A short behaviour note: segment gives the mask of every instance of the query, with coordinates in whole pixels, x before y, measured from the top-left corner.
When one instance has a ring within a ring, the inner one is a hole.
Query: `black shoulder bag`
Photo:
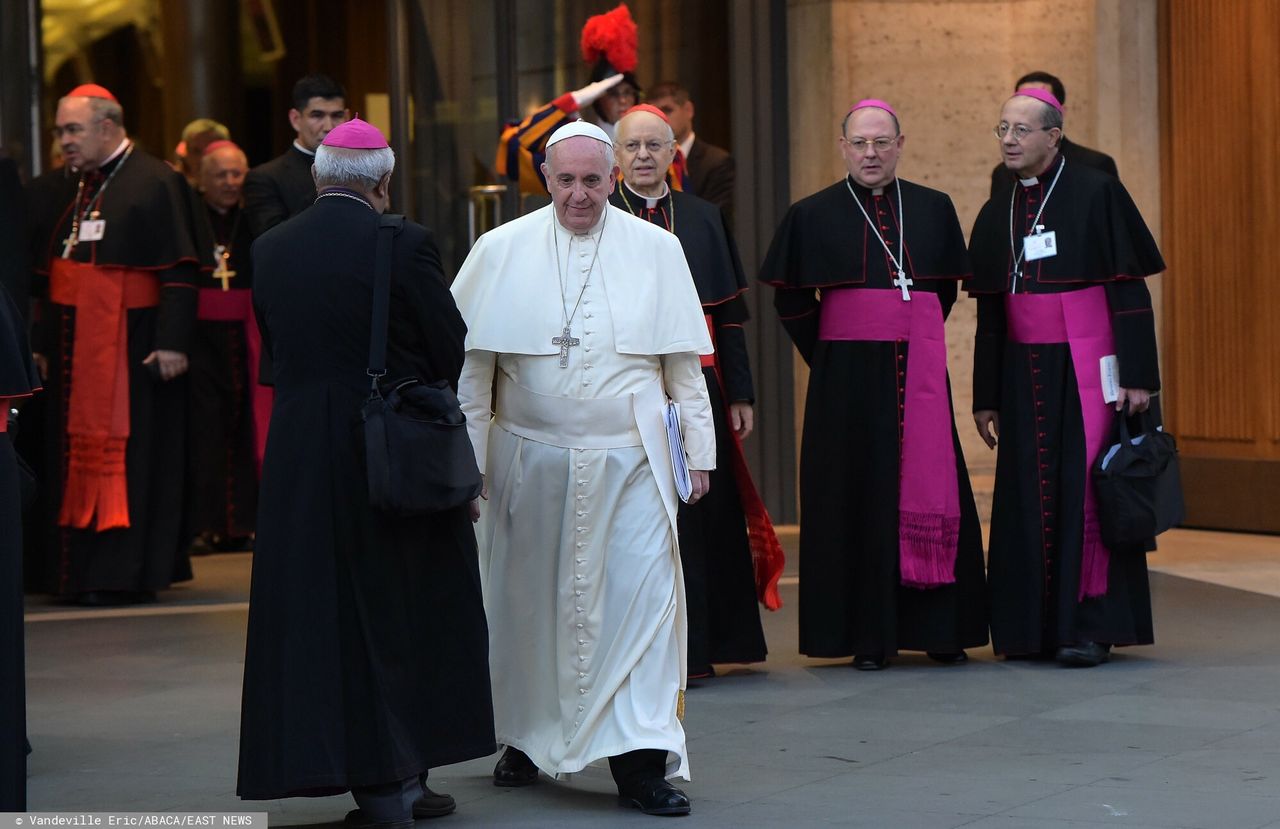
[[[391,381],[384,396],[381,379],[386,373],[385,363],[389,318],[392,239],[403,225],[404,216],[384,216],[380,219],[377,245],[368,374],[371,378],[371,393],[362,410],[370,503],[375,509],[398,516],[414,516],[444,511],[467,503],[480,494],[482,483],[459,400],[446,380],[428,383],[413,377]]]
[[[1098,507],[1102,540],[1110,548],[1143,543],[1184,520],[1185,512],[1176,445],[1173,436],[1155,427],[1150,410],[1137,416],[1142,432],[1131,437],[1127,412],[1117,413],[1116,437],[1095,461],[1092,473]]]

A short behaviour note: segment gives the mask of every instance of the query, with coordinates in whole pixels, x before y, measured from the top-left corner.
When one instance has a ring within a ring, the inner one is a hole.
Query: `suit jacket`
[[[1069,163],[1076,164],[1097,169],[1115,178],[1119,178],[1117,167],[1112,157],[1099,151],[1072,142],[1064,136],[1062,140],[1060,152]],[[994,198],[1001,193],[1007,200],[1015,177],[1003,164],[998,164],[993,170],[990,197]]]
[[[314,202],[316,194],[311,171],[313,157],[292,146],[284,154],[249,171],[244,183],[245,216],[252,234],[255,238],[274,226],[300,213]]]
[[[733,201],[736,172],[733,158],[725,149],[701,140],[695,137],[686,161],[689,178],[693,194],[720,207],[724,212],[729,225],[733,227]]]

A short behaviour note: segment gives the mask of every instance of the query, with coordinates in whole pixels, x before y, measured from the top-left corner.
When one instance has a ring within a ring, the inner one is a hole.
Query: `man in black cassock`
[[[325,74],[312,74],[299,79],[293,87],[288,117],[297,137],[283,155],[251,169],[244,183],[245,217],[251,233],[255,238],[270,228],[298,214],[311,205],[316,195],[311,169],[316,148],[331,129],[347,120],[349,113],[345,104],[345,89]]]
[[[1107,154],[1070,141],[1064,133],[1058,151],[1074,165],[1092,167],[1118,179],[1118,170],[1114,159]],[[1021,77],[1015,84],[1015,92],[1025,89],[1039,89],[1050,92],[1065,108],[1066,96],[1064,84],[1054,75],[1041,71],[1033,71]],[[994,167],[991,178],[990,197],[994,199],[999,197],[1008,198],[1017,179],[1002,162]]]
[[[667,81],[656,84],[650,89],[646,102],[658,108],[668,117],[680,152],[684,159],[689,192],[720,207],[724,211],[729,228],[733,226],[734,194],[736,175],[734,160],[727,150],[699,138],[693,130],[695,107],[687,88],[677,82]]]
[[[760,279],[776,288],[775,303],[781,321],[810,369],[801,456],[800,651],[813,657],[853,657],[854,668],[879,670],[900,650],[922,650],[943,664],[965,661],[964,650],[987,642],[985,591],[979,523],[951,411],[943,323],[969,270],[963,235],[948,195],[896,178],[895,169],[904,140],[895,112],[882,100],[864,100],[846,116],[839,145],[850,175],[792,206],[779,227],[761,269]]]
[[[752,432],[754,391],[743,325],[748,317],[745,301],[746,279],[722,213],[708,201],[670,188],[665,177],[676,151],[673,130],[661,109],[642,103],[618,121],[615,149],[623,180],[610,197],[611,203],[674,233],[680,240],[713,335],[715,353],[703,359],[703,371],[712,405],[719,465],[711,473],[711,491],[694,505],[681,504],[677,518],[688,613],[688,677],[714,676],[713,663],[747,663],[763,661],[767,652],[757,605],[757,595],[774,609],[780,606],[775,583],[782,570],[782,550],[743,460],[737,465],[729,459],[741,456],[741,442]],[[750,504],[752,532],[749,542],[746,504]],[[761,560],[759,575],[753,562]]]
[[[196,308],[196,255],[191,236],[191,197],[185,180],[168,165],[138,149],[125,133],[122,109],[108,90],[93,84],[78,87],[59,102],[55,125],[67,167],[41,175],[30,187],[31,245],[38,319],[32,342],[46,382],[48,423],[42,497],[51,553],[49,591],[88,605],[155,601],[155,592],[191,575],[181,535],[185,465],[187,356]]]
[[[252,261],[249,253],[252,239],[241,204],[242,186],[248,167],[244,152],[230,140],[208,144],[199,163],[199,199],[194,209],[197,247],[202,264],[198,285],[199,303],[190,359],[189,387],[190,391],[186,533],[194,552],[251,549],[256,519],[259,468],[270,411],[270,389],[257,385],[260,345],[258,326],[251,313]]]
[[[496,750],[488,666],[488,634],[481,594],[476,543],[468,505],[422,517],[400,518],[370,508],[358,415],[369,394],[368,363],[376,239],[395,159],[379,131],[357,119],[335,128],[317,152],[315,169],[319,197],[303,215],[268,232],[253,245],[255,310],[275,371],[275,399],[263,472],[249,615],[237,792],[250,801],[352,792],[360,808],[347,816],[347,824],[409,829],[414,819],[447,814],[455,809],[454,799],[426,788],[428,769],[490,754]],[[436,245],[426,228],[407,221],[393,244],[387,377],[457,382],[463,362],[466,328],[444,281]]]
[[[24,811],[26,807],[26,729],[24,637],[23,627],[22,506],[18,461],[11,439],[11,417],[16,424],[15,405],[39,389],[40,383],[28,343],[25,313],[29,276],[25,267],[25,202],[16,164],[9,158],[0,158],[0,812]]]
[[[1052,93],[1027,88],[1006,101],[996,130],[1008,170],[1020,181],[1010,196],[989,200],[978,214],[969,243],[974,275],[965,288],[979,300],[974,361],[974,418],[986,444],[999,445],[989,551],[994,651],[1009,656],[1055,656],[1065,665],[1092,666],[1107,660],[1111,646],[1153,642],[1150,595],[1143,547],[1109,550],[1101,543],[1088,469],[1109,438],[1116,410],[1145,411],[1160,384],[1151,299],[1144,277],[1163,271],[1164,261],[1131,198],[1118,179],[1064,157],[1060,151],[1062,107]],[[1113,395],[1104,395],[1106,362],[1115,365]]]

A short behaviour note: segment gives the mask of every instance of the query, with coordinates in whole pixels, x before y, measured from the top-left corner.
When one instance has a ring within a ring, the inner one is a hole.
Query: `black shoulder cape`
[[[866,285],[870,276],[888,275],[884,252],[850,192],[850,186],[872,216],[872,192],[847,178],[792,205],[777,230],[760,271],[759,280],[779,288],[813,288]],[[913,280],[964,280],[970,274],[962,231],[953,205],[946,193],[901,180],[902,206],[897,205],[897,190],[892,184],[883,192],[895,211],[901,209],[904,215],[906,269]]]
[[[1046,231],[1055,231],[1058,254],[1023,264],[1026,289],[1032,292],[1055,292],[1091,284],[1146,277],[1164,271],[1165,265],[1155,241],[1123,184],[1115,177],[1068,159],[1046,204],[1044,200],[1058,167],[1063,164],[1062,157],[1030,187],[1017,186],[1012,194],[990,200],[982,207],[974,224],[969,247],[974,276],[964,286],[970,294],[1009,292],[1013,258],[1010,240],[1010,198],[1013,197],[1013,242],[1021,253],[1022,238],[1029,233],[1040,204],[1045,206],[1039,222]]]

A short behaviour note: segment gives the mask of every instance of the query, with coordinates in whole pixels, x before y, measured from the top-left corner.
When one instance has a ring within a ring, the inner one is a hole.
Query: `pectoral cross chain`
[[[904,270],[899,269],[897,272],[897,277],[893,280],[892,284],[901,289],[902,297],[903,301],[910,301],[911,297],[907,287],[915,285],[913,280],[907,277]]]
[[[560,335],[551,339],[552,344],[558,346],[560,350],[559,361],[560,368],[568,368],[569,348],[580,345],[580,339],[570,336],[570,328],[567,324]]]

